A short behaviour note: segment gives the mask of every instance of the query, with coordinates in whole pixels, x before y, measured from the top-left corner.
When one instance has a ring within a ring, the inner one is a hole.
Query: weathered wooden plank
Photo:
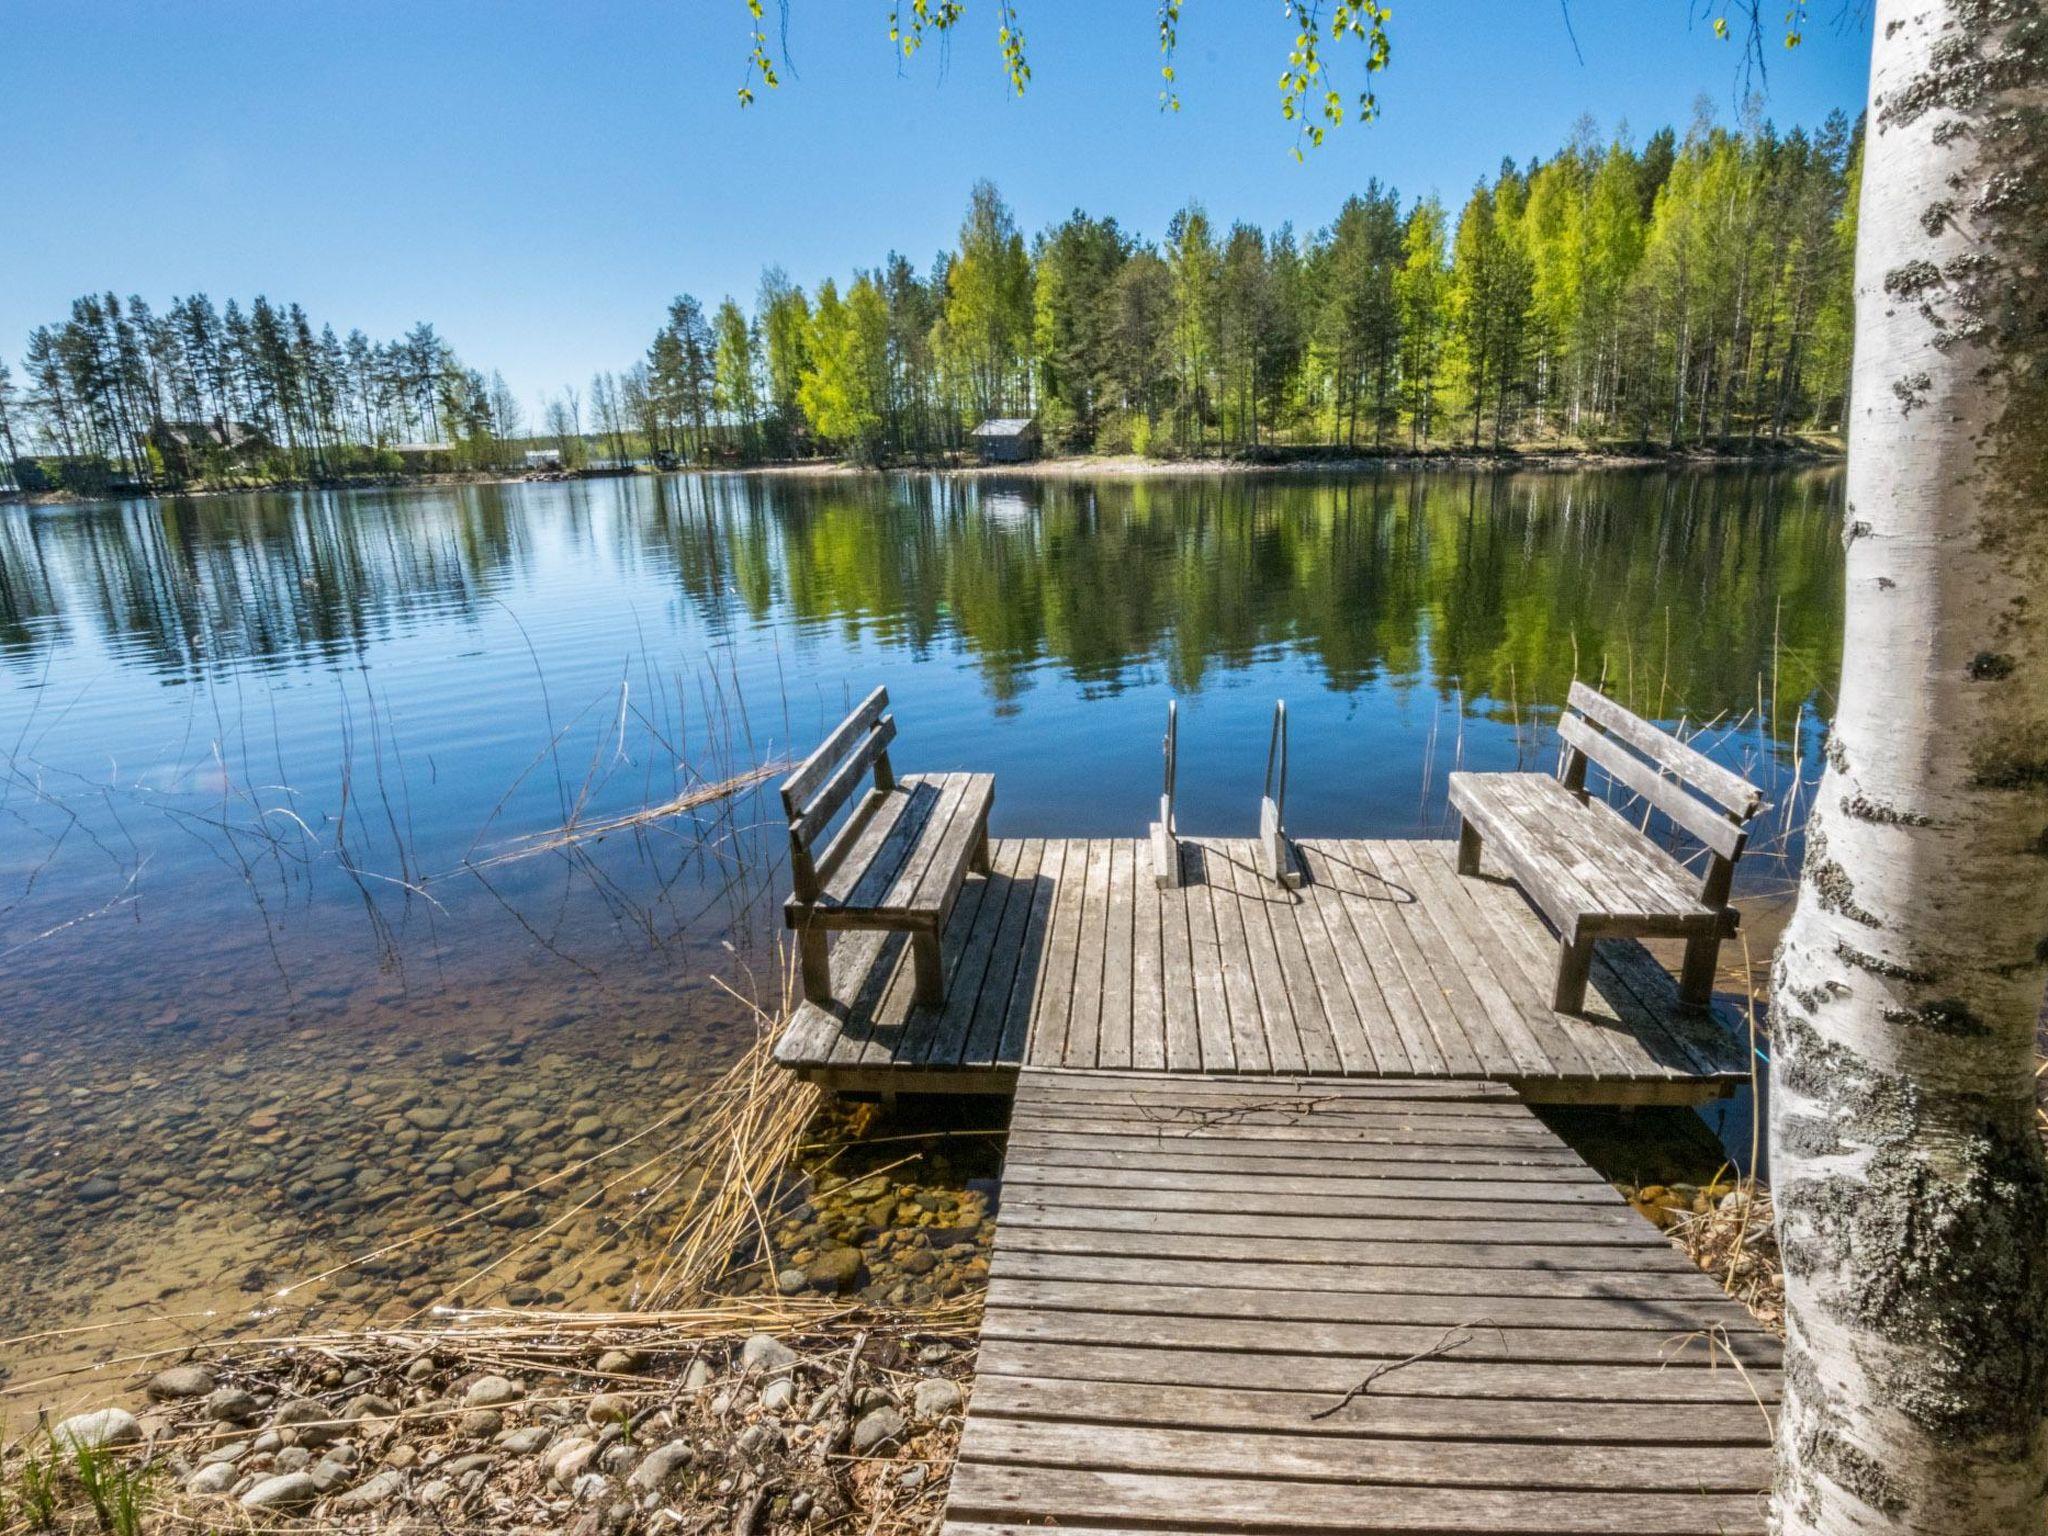
[[[1183,843],[1182,851],[1187,877],[1178,897],[1185,905],[1189,931],[1191,972],[1202,1067],[1206,1072],[1250,1070],[1261,1063],[1253,1059],[1239,1060],[1224,974],[1223,957],[1209,873],[1210,855],[1200,844]]]
[[[1626,1208],[1607,1213],[1594,1208],[1575,1211],[1571,1219],[1446,1219],[1438,1222],[1422,1217],[1371,1218],[1322,1215],[1307,1217],[1239,1210],[1163,1210],[1139,1208],[1128,1202],[1109,1207],[1055,1203],[1021,1191],[1005,1199],[1001,1220],[1015,1229],[1033,1228],[1211,1237],[1288,1238],[1321,1241],[1386,1244],[1389,1249],[1413,1243],[1445,1243],[1615,1246],[1640,1247],[1645,1220]],[[1098,1198],[1115,1200],[1116,1191],[1104,1191]]]
[[[1231,858],[1227,864],[1244,929],[1245,944],[1275,1072],[1337,1071],[1334,1047],[1312,1048],[1312,1031],[1296,1011],[1296,984],[1292,986],[1266,910],[1271,901],[1293,899],[1283,888],[1269,883],[1254,866],[1253,858]]]
[[[1110,1185],[1116,1198],[1155,1208],[1211,1208],[1194,1203],[1202,1199],[1232,1201],[1242,1206],[1304,1216],[1332,1210],[1352,1215],[1399,1216],[1415,1212],[1420,1201],[1434,1214],[1455,1215],[1548,1210],[1563,1206],[1621,1207],[1614,1190],[1597,1182],[1564,1182],[1501,1190],[1476,1180],[1311,1177],[1307,1175],[1128,1169],[1119,1167]],[[1022,1160],[1013,1152],[1004,1160],[1004,1189],[1024,1195],[1037,1188],[1073,1193],[1080,1180],[1075,1165]]]
[[[1250,1478],[1277,1483],[1276,1498],[1286,1499],[1285,1484],[1300,1482],[1431,1487],[1483,1487],[1554,1491],[1754,1491],[1771,1480],[1771,1452],[1764,1446],[1744,1446],[1709,1459],[1670,1456],[1657,1443],[1578,1447],[1562,1458],[1554,1445],[1492,1440],[1339,1438],[1299,1433],[1255,1435],[1165,1427],[1062,1423],[978,1415],[970,1422],[958,1451],[962,1461],[1021,1466],[1195,1474],[1210,1477]]]
[[[997,841],[991,847],[991,881],[1006,888],[998,923],[978,925],[990,932],[976,983],[973,1005],[958,1062],[962,1067],[992,1064],[1001,1049],[1010,998],[1025,945],[1025,935],[1036,897],[1044,850],[1042,839]]]
[[[1091,1118],[1127,1119],[1135,1115],[1152,1122],[1171,1121],[1183,1129],[1200,1123],[1224,1126],[1314,1115],[1355,1122],[1444,1123],[1446,1132],[1488,1127],[1532,1139],[1548,1139],[1562,1150],[1564,1144],[1532,1117],[1501,1112],[1526,1108],[1463,1096],[1422,1096],[1409,1101],[1381,1094],[1304,1093],[1287,1078],[1264,1079],[1271,1088],[1244,1087],[1237,1096],[1211,1095],[1201,1090],[1207,1079],[1198,1075],[1160,1073],[1155,1082],[1167,1090],[1184,1081],[1194,1088],[1186,1097],[1168,1096],[1136,1084],[1128,1091],[1080,1091],[1052,1100],[1026,1086],[1020,1092],[1019,1111]],[[1328,1079],[1332,1091],[1356,1083],[1378,1085],[1379,1079]],[[1426,1090],[1438,1084],[1427,1079],[1414,1085]]]
[[[1708,1011],[1685,1006],[1680,998],[1677,982],[1642,945],[1630,939],[1604,940],[1596,949],[1596,972],[1605,967],[1642,1011],[1647,1026],[1656,1028],[1682,1048],[1695,1071],[1701,1075],[1748,1076],[1751,1048],[1746,1028],[1738,1032],[1729,1009],[1718,1004]]]
[[[1061,844],[1063,866],[1056,888],[1047,941],[1045,962],[1041,970],[1027,1056],[1029,1063],[1057,1066],[1064,1061],[1076,986],[1076,968],[1086,883],[1085,874],[1090,845],[1084,841],[1069,840]]]
[[[1072,1068],[1099,1067],[1099,1046],[1105,970],[1104,963],[1109,922],[1109,887],[1114,844],[1108,840],[1095,840],[1087,845],[1073,987],[1063,1064]]]
[[[1658,1533],[1662,1536],[1725,1536],[1764,1531],[1761,1503],[1754,1495],[1603,1492],[1596,1497],[1577,1492],[1288,1484],[1282,1499],[1269,1481],[1015,1467],[969,1462],[955,1469],[951,1505],[962,1517],[999,1523],[1018,1511],[1029,1511],[1033,1523],[1086,1524],[1094,1536],[1159,1535],[1159,1511],[1181,1509],[1196,1529],[1301,1530],[1328,1533],[1488,1532],[1511,1536],[1597,1536],[1601,1533]],[[971,1536],[1023,1536],[1021,1525]],[[1111,1528],[1121,1521],[1134,1527],[1128,1532]]]
[[[812,797],[816,789],[830,774],[835,763],[861,736],[875,726],[888,704],[886,688],[878,686],[843,720],[784,781],[780,790],[786,816],[795,817]]]
[[[905,777],[884,800],[903,802],[903,813],[893,819],[871,856],[863,858],[859,850],[868,840],[861,838],[826,880],[822,904],[837,915],[897,912],[909,909],[908,893],[897,888],[910,857],[932,831],[942,829],[956,807],[959,791],[950,778]]]
[[[1568,693],[1568,707],[1580,711],[1611,734],[1639,750],[1741,818],[1747,819],[1762,805],[1762,792],[1743,778],[1706,757],[1696,749],[1631,712],[1583,682],[1574,680]]]
[[[1372,1384],[1375,1395],[1680,1403],[1773,1403],[1779,1390],[1775,1373],[1725,1364],[1720,1369],[1674,1370],[1658,1366],[1575,1363],[1463,1362],[1454,1355],[1414,1361],[1382,1375]],[[1219,1352],[1197,1349],[1152,1349],[985,1338],[976,1360],[979,1373],[1088,1381],[1128,1381],[1167,1385],[1206,1385],[1225,1380],[1253,1389],[1340,1395],[1357,1385],[1371,1360],[1311,1354]]]
[[[888,895],[885,904],[944,913],[956,897],[992,802],[993,778],[984,774],[950,774],[942,776],[942,800],[927,829],[927,835],[919,839]]]
[[[1135,1046],[1135,933],[1138,865],[1137,847],[1126,839],[1116,839],[1109,844],[1108,893],[1096,1065],[1105,1069],[1127,1069],[1133,1065]],[[1156,1010],[1148,1021],[1155,1030],[1158,1025]]]
[[[949,970],[948,991],[942,1019],[924,1050],[922,1064],[931,1067],[958,1066],[967,1059],[976,1030],[983,1027],[983,998],[996,957],[994,952],[1013,903],[1028,903],[1028,886],[1019,877],[1021,861],[1030,856],[1030,844],[1015,841],[991,845],[989,873],[983,880],[969,883],[947,929],[962,929],[964,948],[957,966]],[[980,889],[971,914],[968,910],[969,893]]]
[[[1055,1097],[1061,1102],[1073,1102],[1090,1095],[1156,1094],[1181,1103],[1205,1096],[1235,1099],[1252,1090],[1265,1100],[1290,1095],[1304,1100],[1354,1102],[1387,1099],[1424,1112],[1443,1101],[1504,1105],[1506,1113],[1520,1115],[1524,1104],[1518,1091],[1505,1083],[1443,1077],[1417,1079],[1337,1078],[1207,1071],[1197,1076],[1171,1076],[1148,1072],[1075,1071],[1034,1067],[1031,1077],[1019,1084],[1020,1097]]]
[[[1020,1062],[1028,1058],[1032,1023],[1043,994],[1051,985],[1049,934],[1057,893],[1063,877],[1066,844],[1049,840],[1040,846],[1040,861],[1023,935],[1018,943],[996,1058],[998,1062]]]
[[[1492,1159],[1460,1162],[1450,1159],[1318,1158],[1313,1167],[1303,1167],[1298,1158],[1242,1155],[1237,1151],[1152,1145],[1136,1150],[1107,1147],[1099,1140],[1073,1146],[1037,1133],[1019,1132],[1011,1136],[1006,1149],[1006,1168],[1055,1170],[1087,1167],[1137,1178],[1155,1172],[1197,1177],[1264,1179],[1286,1187],[1319,1188],[1326,1182],[1340,1188],[1371,1181],[1435,1182],[1463,1185],[1503,1185],[1502,1197],[1512,1197],[1514,1186],[1534,1184],[1585,1189],[1589,1200],[1610,1187],[1589,1169],[1563,1159],[1502,1164]]]
[[[876,762],[888,749],[896,734],[894,716],[884,716],[860,740],[851,753],[828,777],[819,791],[807,804],[790,811],[791,833],[808,848],[868,777]],[[785,808],[791,806],[785,787]]]
[[[1153,1235],[1020,1231],[1006,1234],[991,1262],[991,1273],[1023,1275],[1033,1273],[1085,1280],[1142,1281],[1170,1273],[1181,1282],[1260,1289],[1326,1291],[1349,1289],[1361,1294],[1443,1295],[1478,1298],[1543,1297],[1664,1301],[1691,1276],[1640,1251],[1629,1250],[1626,1267],[1610,1262],[1610,1254],[1571,1249],[1538,1250],[1450,1245],[1424,1252],[1413,1246],[1404,1250],[1325,1244],[1312,1251],[1283,1242],[1233,1239],[1201,1244]]]
[[[908,989],[894,990],[893,985],[898,969],[910,967],[907,937],[900,933],[865,933],[837,941],[836,949],[859,955],[854,940],[874,940],[871,962],[853,978],[854,991],[846,994],[835,990],[835,996],[847,996],[845,1020],[829,1055],[833,1065],[854,1065],[864,1060],[868,1040],[879,1029],[890,1039],[900,1031],[910,994]]]
[[[1402,1103],[1381,1083],[1250,1075],[1230,1081],[1131,1073],[1022,1073],[972,1400],[949,1495],[949,1536],[1036,1529],[1291,1533],[1654,1533],[1753,1529],[1768,1476],[1779,1347],[1502,1089],[1486,1084]],[[1432,871],[1406,870],[1418,886],[1450,900]],[[1520,1185],[1498,1179],[1506,1168],[1544,1175]]]
[[[1210,1116],[1230,1114],[1229,1126],[1235,1139],[1292,1141],[1315,1147],[1336,1142],[1397,1142],[1404,1144],[1551,1146],[1547,1130],[1484,1117],[1416,1116],[1361,1112],[1311,1120],[1285,1112],[1212,1110]],[[1114,1108],[1063,1113],[1023,1104],[1016,1112],[1016,1122],[1037,1128],[1095,1129],[1122,1134],[1152,1134],[1165,1139],[1187,1140],[1214,1126],[1214,1120],[1170,1111]]]
[[[862,875],[887,858],[892,871],[931,808],[932,795],[917,798],[908,788],[894,792],[874,794],[852,815],[818,860],[819,897],[802,921],[824,923]],[[791,927],[798,926],[799,916],[792,912],[787,919]]]
[[[990,1310],[1008,1308],[1148,1314],[1173,1318],[1241,1318],[1279,1324],[1306,1321],[1434,1327],[1437,1334],[1416,1349],[1426,1348],[1448,1326],[1469,1327],[1474,1319],[1473,1298],[1455,1295],[1370,1293],[1343,1289],[1305,1291],[1038,1277],[1016,1262],[1008,1262],[991,1277],[987,1299]],[[1697,1298],[1633,1299],[1495,1296],[1483,1308],[1490,1325],[1504,1329],[1540,1329],[1552,1335],[1572,1334],[1581,1358],[1661,1362],[1668,1344],[1708,1328],[1720,1328],[1728,1337],[1773,1342],[1747,1312],[1725,1297],[1711,1295]],[[1685,1358],[1704,1364],[1705,1354],[1689,1345]]]
[[[1157,1350],[1197,1349],[1248,1355],[1271,1353],[1326,1355],[1352,1360],[1407,1360],[1413,1355],[1435,1353],[1468,1366],[1509,1362],[1530,1365],[1622,1365],[1679,1371],[1730,1371],[1734,1359],[1748,1368],[1774,1369],[1780,1352],[1777,1341],[1757,1332],[1715,1338],[1703,1332],[1652,1334],[1619,1331],[1510,1328],[1489,1316],[1472,1315],[1445,1326],[1291,1319],[1282,1324],[1266,1318],[1217,1318],[1188,1313],[1168,1317],[1112,1311],[1033,1308],[1012,1303],[989,1310],[980,1333],[983,1344],[996,1339]]]
[[[1200,1071],[1204,1065],[1196,983],[1194,979],[1188,896],[1183,886],[1156,890],[1159,955],[1159,979],[1165,1068],[1183,1074]]]
[[[1451,876],[1494,942],[1498,964],[1508,986],[1528,995],[1529,1005],[1549,1019],[1563,1043],[1553,1054],[1562,1076],[1592,1080],[1658,1075],[1658,1065],[1622,1026],[1601,992],[1591,990],[1581,1016],[1557,1014],[1549,1005],[1559,956],[1556,941],[1545,931],[1516,887],[1486,875],[1464,876],[1451,869]]]
[[[1173,1167],[1271,1171],[1290,1177],[1301,1171],[1304,1159],[1299,1147],[1286,1143],[1220,1143],[1166,1138],[1071,1133],[1013,1124],[1009,1148],[1019,1158],[1111,1167]],[[1524,1149],[1420,1147],[1401,1143],[1354,1143],[1316,1148],[1314,1159],[1321,1171],[1336,1176],[1407,1169],[1428,1170],[1430,1176],[1504,1181],[1545,1181],[1585,1170],[1569,1151],[1554,1151],[1536,1144]]]
[[[1239,846],[1211,839],[1199,843],[1203,887],[1211,897],[1223,989],[1227,1000],[1236,1068],[1241,1071],[1268,1072],[1276,1068],[1263,1006],[1247,942],[1247,926],[1236,893],[1234,872]]]
[[[999,901],[1004,892],[985,879],[969,883],[941,937],[941,964],[946,983],[945,1002],[937,1005],[918,1004],[913,996],[894,1006],[885,1003],[885,1012],[900,1012],[903,1022],[898,1038],[889,1043],[871,1038],[861,1060],[874,1064],[918,1066],[931,1064],[935,1058],[949,1065],[959,1059],[978,981],[966,975],[981,908],[992,896]],[[902,966],[890,986],[914,989],[914,966]]]
[[[1688,793],[1679,781],[1666,777],[1624,748],[1616,739],[1569,713],[1559,719],[1557,730],[1565,746],[1582,752],[1612,780],[1641,797],[1709,849],[1731,862],[1739,858],[1748,838],[1745,830],[1721,811]]]
[[[1158,883],[1147,878],[1143,844],[1132,846],[1131,899],[1133,911],[1131,977],[1131,1063],[1135,1067],[1162,1071],[1169,1063],[1167,1007],[1163,979],[1163,935],[1164,905]],[[1199,1066],[1198,1060],[1182,1062],[1183,1070]]]
[[[1325,1419],[1310,1418],[1328,1403],[1296,1392],[1259,1392],[1232,1385],[1176,1386],[1092,1381],[1081,1394],[1066,1380],[988,1375],[976,1384],[972,1411],[1014,1419],[1232,1430],[1256,1435],[1277,1431],[1318,1435],[1346,1445],[1369,1439],[1521,1441],[1558,1446],[1657,1444],[1675,1449],[1771,1445],[1772,1422],[1754,1403],[1673,1405],[1542,1400],[1521,1401],[1360,1395]]]
[[[1318,918],[1308,907],[1304,891],[1305,869],[1296,851],[1295,867],[1303,871],[1304,880],[1291,887],[1264,885],[1259,903],[1268,923],[1309,1072],[1322,1076],[1374,1070],[1373,1057],[1340,978],[1334,979],[1334,993],[1327,992],[1303,925],[1305,921],[1327,948]],[[1321,956],[1327,970],[1336,973],[1334,953]]]
[[[1342,888],[1346,908],[1389,1001],[1416,1072],[1434,1075],[1477,1078],[1488,1075],[1417,945],[1400,909],[1414,901],[1414,895],[1380,872],[1369,843],[1345,843]],[[1397,999],[1404,992],[1413,1002],[1412,1011],[1398,1007]]]

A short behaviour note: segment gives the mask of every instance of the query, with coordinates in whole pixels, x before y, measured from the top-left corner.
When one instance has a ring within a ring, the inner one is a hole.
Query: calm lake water
[[[1135,834],[1156,800],[1166,700],[1181,700],[1181,824],[1192,833],[1253,830],[1273,700],[1286,698],[1293,728],[1289,824],[1320,835],[1443,835],[1450,769],[1548,765],[1555,711],[1572,676],[1604,677],[1639,710],[1686,726],[1794,811],[1829,708],[1841,626],[1838,472],[1730,472],[1027,480],[687,478],[281,495],[0,512],[0,1062],[0,1264],[32,1278],[0,1305],[0,1334],[90,1317],[108,1333],[11,1357],[19,1372],[98,1349],[139,1319],[238,1306],[398,1232],[459,1228],[327,1287],[316,1307],[432,1301],[485,1222],[462,1223],[483,1185],[553,1171],[668,1112],[751,1037],[748,1012],[711,978],[769,996],[782,872],[772,793],[759,792],[559,848],[534,845],[802,750],[877,682],[895,699],[901,768],[993,770],[996,835]],[[600,1295],[632,1266],[589,1253],[510,1267],[498,1278],[539,1295]],[[1786,839],[1742,867],[1752,898],[1787,882]]]

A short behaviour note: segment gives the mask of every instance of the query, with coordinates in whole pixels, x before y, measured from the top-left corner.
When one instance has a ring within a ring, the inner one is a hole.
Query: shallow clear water
[[[1701,741],[1796,812],[1839,658],[1839,474],[1729,472],[1058,480],[674,478],[221,498],[0,512],[0,1052],[0,1187],[17,1220],[0,1221],[0,1262],[36,1261],[39,1280],[12,1304],[24,1322],[131,1304],[152,1288],[212,1296],[254,1266],[275,1279],[379,1236],[381,1169],[438,1153],[383,1130],[406,1094],[501,1118],[508,1084],[541,1082],[542,1114],[603,1114],[619,1136],[733,1054],[751,1026],[711,973],[761,991],[781,874],[772,794],[760,792],[551,852],[530,840],[635,810],[804,747],[875,683],[892,691],[904,769],[992,769],[996,835],[1135,833],[1158,794],[1165,701],[1181,699],[1180,821],[1188,831],[1244,835],[1254,826],[1273,699],[1286,698],[1292,724],[1289,823],[1315,835],[1442,835],[1451,768],[1548,765],[1555,708],[1572,676],[1602,677],[1642,712],[1706,728]],[[1751,895],[1786,882],[1791,840],[1768,838],[1743,869]]]

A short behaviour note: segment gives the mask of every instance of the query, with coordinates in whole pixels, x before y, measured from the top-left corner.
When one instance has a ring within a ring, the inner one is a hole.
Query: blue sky
[[[26,333],[85,290],[297,299],[319,320],[387,336],[429,318],[473,365],[500,368],[524,399],[636,358],[675,291],[751,300],[762,264],[777,261],[804,285],[902,249],[922,266],[952,237],[974,180],[993,177],[1029,232],[1081,205],[1155,236],[1177,206],[1197,197],[1219,218],[1317,227],[1369,176],[1455,200],[1508,153],[1521,160],[1556,149],[1581,113],[1636,132],[1690,121],[1698,97],[1733,118],[1741,56],[1680,0],[1571,0],[1581,63],[1557,6],[1518,0],[1447,0],[1393,8],[1393,68],[1377,82],[1383,119],[1345,128],[1298,166],[1273,87],[1290,39],[1278,0],[1190,0],[1182,19],[1181,113],[1159,113],[1153,7],[1133,0],[1018,0],[1036,77],[1023,101],[1009,98],[994,45],[995,0],[971,0],[959,37],[898,70],[885,34],[888,0],[791,0],[785,85],[738,109],[748,34],[743,0],[352,0],[342,5],[212,0],[0,0],[0,210],[0,354],[17,359]],[[1869,49],[1867,8],[1844,29],[1818,18],[1798,52],[1772,47],[1765,112],[1785,127],[1862,105]]]

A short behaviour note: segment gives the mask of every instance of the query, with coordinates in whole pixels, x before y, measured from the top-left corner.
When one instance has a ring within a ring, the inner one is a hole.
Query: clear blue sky
[[[1018,0],[1036,76],[1024,100],[1009,99],[994,46],[995,0],[972,0],[949,60],[935,47],[899,72],[885,34],[888,0],[791,0],[786,84],[739,110],[747,31],[743,0],[353,0],[341,5],[214,0],[0,0],[0,210],[0,354],[17,360],[27,331],[86,290],[297,299],[319,320],[385,337],[430,318],[472,365],[501,368],[523,399],[636,358],[675,291],[752,299],[762,264],[777,261],[806,286],[901,248],[922,266],[953,236],[973,180],[993,177],[1029,233],[1079,205],[1151,236],[1192,196],[1219,218],[1318,227],[1369,176],[1455,200],[1502,159],[1551,153],[1582,113],[1642,135],[1668,121],[1683,129],[1703,94],[1726,121],[1734,117],[1740,55],[1677,0],[1571,0],[1581,64],[1557,5],[1525,0],[1443,0],[1393,8],[1393,68],[1378,81],[1382,121],[1346,127],[1298,166],[1274,94],[1289,38],[1278,0],[1190,0],[1182,24],[1182,113],[1160,114],[1151,3]],[[1867,13],[1842,29],[1818,17],[1800,51],[1772,47],[1765,112],[1783,127],[1862,106],[1869,45]]]

